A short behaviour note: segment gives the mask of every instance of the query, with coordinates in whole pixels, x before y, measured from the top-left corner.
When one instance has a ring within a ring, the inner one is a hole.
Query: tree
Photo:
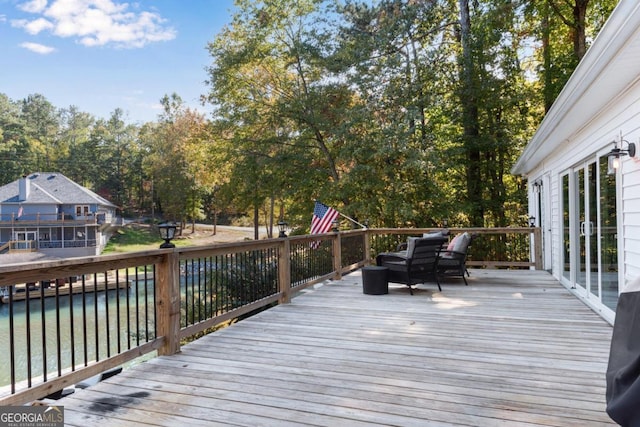
[[[555,0],[535,1],[529,0],[527,8],[527,16],[534,27],[541,42],[540,54],[541,58],[540,72],[543,88],[545,111],[549,110],[553,102],[588,49],[588,41],[595,37],[617,3],[617,0],[571,0],[563,1]]]
[[[21,102],[21,112],[25,125],[24,132],[28,142],[29,152],[26,157],[27,161],[31,161],[35,169],[41,171],[50,171],[56,168],[55,163],[59,154],[55,147],[58,128],[58,124],[57,109],[41,94],[28,95],[29,96]]]
[[[5,95],[0,93],[0,157],[3,166],[0,170],[0,183],[8,183],[22,175],[31,172],[30,157],[28,139],[26,136],[25,125],[24,121],[22,117],[19,103],[14,102]]]
[[[163,110],[157,125],[145,127],[142,136],[143,149],[146,155],[142,163],[146,176],[153,180],[156,200],[165,217],[185,222],[189,218],[192,222],[204,218],[202,199],[204,189],[209,188],[213,185],[207,162],[209,128],[203,116],[185,107],[181,98],[175,93],[170,96],[166,95],[161,99]]]
[[[84,186],[91,186],[90,177],[86,174],[87,165],[95,165],[93,157],[90,152],[89,144],[91,133],[95,123],[95,118],[91,115],[81,111],[75,106],[70,106],[69,108],[60,110],[59,118],[60,122],[59,138],[59,145],[65,154],[64,158],[59,159],[59,168],[67,177]]]
[[[209,84],[211,88],[206,100],[215,106],[219,124],[231,141],[226,147],[235,164],[233,175],[249,177],[244,180],[231,181],[239,189],[235,192],[238,206],[253,206],[254,214],[268,200],[294,199],[311,201],[312,197],[333,194],[335,199],[341,199],[340,184],[342,173],[338,159],[340,146],[345,142],[336,137],[335,125],[340,116],[335,113],[347,99],[344,95],[344,84],[332,82],[321,62],[322,39],[316,32],[313,22],[319,18],[319,1],[272,0],[257,4],[247,1],[238,2],[239,10],[232,22],[208,47],[214,61],[209,70]],[[278,167],[286,163],[286,168]],[[346,205],[348,200],[341,200]]]

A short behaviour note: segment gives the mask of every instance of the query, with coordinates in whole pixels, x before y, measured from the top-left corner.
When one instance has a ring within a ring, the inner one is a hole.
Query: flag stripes
[[[320,202],[316,201],[313,214],[310,234],[320,234],[328,232],[332,226],[332,222],[336,219],[339,214],[339,212],[332,208],[327,206]]]

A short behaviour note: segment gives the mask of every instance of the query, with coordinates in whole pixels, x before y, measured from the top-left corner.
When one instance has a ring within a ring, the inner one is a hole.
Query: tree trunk
[[[254,240],[259,240],[259,208],[257,203],[254,203]]]
[[[545,113],[549,111],[555,99],[551,66],[551,56],[550,35],[549,8],[547,3],[544,3],[542,13],[543,13],[542,20],[542,33],[541,38],[543,54],[543,65],[544,69],[543,74],[543,92]]]
[[[575,0],[575,1],[572,7],[572,16],[569,18],[563,14],[561,9],[554,0],[548,0],[547,3],[553,10],[557,16],[561,19],[563,23],[569,27],[573,42],[573,52],[578,63],[586,53],[586,14],[589,0]]]
[[[587,7],[589,0],[576,0],[573,10],[573,14],[574,26],[572,31],[573,35],[574,54],[579,62],[582,59],[586,52],[586,29],[585,31],[586,23],[585,24]]]
[[[469,0],[459,0],[460,18],[460,40],[462,51],[460,62],[460,100],[463,112],[463,142],[466,155],[466,174],[467,198],[469,202],[471,226],[484,226],[484,213],[481,183],[481,155],[478,145],[479,133],[479,119],[477,94],[474,76],[474,64],[472,48]]]

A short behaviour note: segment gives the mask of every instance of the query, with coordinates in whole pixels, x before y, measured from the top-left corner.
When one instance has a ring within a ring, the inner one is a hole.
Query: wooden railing
[[[540,227],[504,227],[502,228],[449,228],[450,235],[453,236],[459,233],[467,232],[476,236],[468,251],[467,266],[486,268],[529,268],[542,269],[542,236]],[[375,253],[391,250],[399,244],[406,241],[407,236],[416,236],[438,229],[426,228],[424,229],[378,229],[372,230],[372,246]]]
[[[0,390],[0,405],[22,404],[35,400],[152,352],[162,355],[174,354],[180,350],[181,343],[227,321],[244,316],[273,305],[289,302],[293,293],[319,282],[340,278],[344,274],[368,264],[378,251],[393,250],[397,241],[406,240],[407,235],[418,235],[430,229],[371,229],[316,235],[222,244],[212,246],[168,249],[6,266],[0,266],[0,287],[5,287],[2,307],[0,341],[3,353],[9,355],[8,362],[3,364],[5,389]],[[483,236],[474,242],[474,250],[483,241],[510,239],[519,242],[511,247],[521,249],[520,236],[535,240],[534,247],[539,248],[539,229],[471,229]],[[495,260],[478,264],[484,266],[540,267],[537,253],[532,262]],[[22,292],[21,302],[17,302],[16,292]],[[54,297],[43,299],[53,291]]]
[[[37,242],[34,240],[12,240],[8,242],[9,252],[32,252],[37,250]]]

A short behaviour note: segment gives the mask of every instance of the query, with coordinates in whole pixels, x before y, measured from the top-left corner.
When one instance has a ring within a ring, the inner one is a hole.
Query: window
[[[76,205],[76,217],[85,217],[89,216],[90,211],[88,205]]]

